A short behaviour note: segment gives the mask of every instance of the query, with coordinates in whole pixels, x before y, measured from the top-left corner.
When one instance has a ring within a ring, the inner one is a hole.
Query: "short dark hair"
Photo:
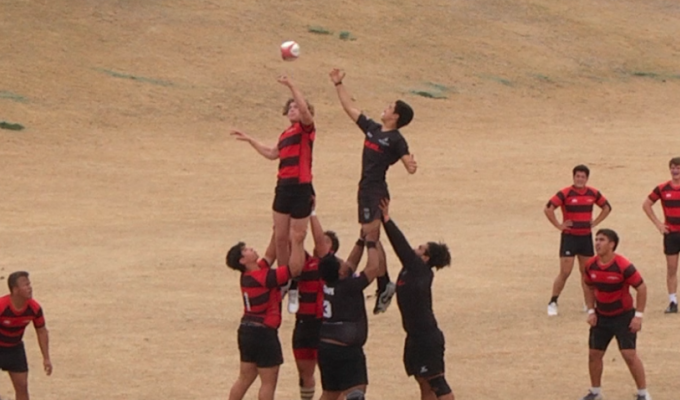
[[[245,242],[238,242],[237,244],[231,247],[227,253],[226,258],[226,264],[228,267],[241,272],[245,272],[246,268],[245,265],[241,264],[240,260],[242,257],[242,252],[245,247]]]
[[[619,237],[617,233],[613,230],[604,228],[597,231],[596,236],[599,235],[603,235],[607,237],[610,241],[614,242],[614,249],[615,251],[617,247],[619,242]]]
[[[574,167],[572,173],[573,171],[572,176],[575,176],[577,172],[582,172],[586,174],[586,177],[589,177],[590,171],[588,167],[585,165],[581,164]]]
[[[333,254],[329,253],[320,259],[319,266],[318,266],[321,279],[327,283],[333,283],[338,281],[339,277],[340,263],[337,257]]]
[[[334,231],[328,230],[323,233],[331,240],[331,252],[335,254],[338,251],[339,247],[339,240],[337,235]]]
[[[17,271],[12,273],[11,273],[8,278],[7,282],[10,293],[11,294],[13,288],[18,286],[18,282],[19,278],[24,277],[28,278],[29,277],[29,273],[25,271]]]
[[[673,166],[680,166],[680,157],[673,157],[669,162],[669,168]]]
[[[449,266],[451,262],[451,255],[448,247],[445,243],[427,242],[427,256],[429,256],[428,265],[431,267],[436,267],[436,269],[440,269],[444,267]]]
[[[295,99],[291,98],[289,98],[286,102],[284,106],[282,115],[287,115],[290,107],[291,103],[295,102]],[[305,101],[310,112],[313,117],[315,113],[314,111],[314,107],[310,102],[305,100]]]
[[[395,103],[394,112],[399,115],[397,122],[397,130],[409,124],[412,120],[414,116],[414,112],[412,108],[408,104],[401,100],[397,100]]]

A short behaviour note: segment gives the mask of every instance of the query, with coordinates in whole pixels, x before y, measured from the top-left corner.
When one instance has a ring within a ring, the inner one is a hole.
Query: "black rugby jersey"
[[[432,296],[431,287],[434,275],[432,270],[414,251],[403,234],[391,219],[384,224],[385,231],[395,252],[402,263],[402,268],[398,276],[396,292],[398,305],[402,316],[402,325],[408,335],[419,336],[426,335],[438,331],[438,326],[432,308]]]
[[[320,338],[333,340],[351,346],[362,346],[366,341],[368,332],[366,311],[363,291],[369,284],[369,280],[363,272],[358,275],[338,280],[332,284],[324,284],[323,320],[320,333]]]
[[[387,190],[386,178],[386,174],[389,167],[398,161],[405,155],[409,154],[408,144],[405,139],[398,130],[394,130],[382,132],[382,125],[381,125],[361,114],[356,123],[365,134],[365,138],[362,159],[362,175],[359,185],[360,189],[376,189]]]

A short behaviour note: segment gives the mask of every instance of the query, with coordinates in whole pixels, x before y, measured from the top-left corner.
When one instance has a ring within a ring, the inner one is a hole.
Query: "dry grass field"
[[[640,205],[655,185],[669,178],[667,161],[680,153],[680,43],[680,6],[675,0],[619,1],[477,0],[274,1],[184,0],[0,0],[0,120],[24,124],[24,131],[0,130],[0,276],[22,268],[30,271],[36,299],[43,305],[50,330],[54,375],[45,378],[33,328],[26,331],[31,393],[35,399],[225,399],[237,372],[236,330],[242,309],[237,274],[224,266],[225,249],[241,239],[263,250],[270,232],[276,166],[227,134],[236,127],[272,144],[287,124],[279,109],[289,94],[274,78],[289,73],[316,107],[318,132],[314,164],[318,212],[324,226],[339,232],[343,256],[356,238],[356,187],[360,173],[361,133],[342,112],[327,74],[335,65],[347,71],[346,85],[362,109],[376,118],[387,103],[402,97],[416,109],[415,121],[403,131],[419,163],[419,172],[411,177],[397,164],[389,173],[393,217],[413,243],[442,239],[453,249],[453,267],[436,273],[434,289],[435,312],[447,339],[447,375],[458,399],[495,400],[514,398],[577,399],[587,390],[587,328],[576,274],[571,278],[562,297],[559,317],[548,319],[545,310],[558,264],[559,233],[543,217],[543,205],[557,190],[571,183],[571,167],[582,162],[592,167],[590,184],[602,190],[614,207],[604,226],[616,229],[623,239],[619,250],[638,266],[650,288],[650,299],[638,345],[654,400],[674,400],[680,391],[679,316],[666,316],[665,268],[660,235],[644,215]],[[404,335],[395,303],[385,314],[371,318],[367,349],[370,399],[418,399],[417,385],[405,375],[401,361]],[[627,399],[635,387],[614,345],[605,359],[604,392],[608,399]],[[282,366],[277,398],[298,399],[297,379],[290,346],[293,317],[285,313],[280,333],[286,362]],[[303,55],[294,63],[281,62],[277,45],[288,38],[300,42]],[[439,88],[446,99],[425,98],[411,92]],[[0,397],[14,397],[8,377],[0,376]],[[395,255],[387,251],[393,276],[400,268]],[[333,34],[310,33],[309,26],[322,26]],[[339,40],[340,31],[349,31],[356,40]]]

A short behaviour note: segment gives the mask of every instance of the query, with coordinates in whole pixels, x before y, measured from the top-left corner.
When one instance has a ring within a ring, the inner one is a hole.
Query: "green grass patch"
[[[5,129],[7,130],[20,131],[26,128],[22,125],[17,123],[12,123],[4,121],[0,121],[0,129]]]
[[[107,69],[99,68],[95,68],[95,70],[105,73],[113,77],[132,80],[166,87],[173,86],[172,82],[168,81],[145,77],[128,74]]]
[[[445,85],[432,82],[425,82],[422,87],[410,90],[409,93],[417,95],[423,97],[433,99],[447,99],[450,92],[455,91]]]
[[[308,28],[308,32],[316,34],[327,35],[332,35],[333,33],[332,31],[321,26],[309,26]]]
[[[350,41],[354,41],[358,39],[350,33],[352,32],[346,31],[340,31],[339,33],[339,37],[341,40]]]
[[[514,84],[509,80],[508,79],[492,75],[481,75],[480,77],[484,79],[490,80],[504,85],[510,87],[514,86]]]
[[[0,91],[0,99],[6,99],[22,103],[27,103],[28,99],[18,94],[12,92],[1,90]]]

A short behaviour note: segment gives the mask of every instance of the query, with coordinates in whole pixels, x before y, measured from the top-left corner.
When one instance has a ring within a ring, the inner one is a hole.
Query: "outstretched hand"
[[[236,130],[232,130],[230,133],[230,135],[235,137],[237,140],[242,141],[250,142],[252,139],[250,136],[243,132]]]
[[[290,87],[293,85],[292,81],[288,76],[284,75],[277,77],[277,81],[285,86]]]
[[[336,84],[341,83],[345,76],[345,72],[337,68],[334,68],[329,74],[330,77],[333,83]]]
[[[385,198],[381,200],[379,207],[381,211],[382,215],[383,222],[388,222],[390,218],[389,215],[389,206],[390,200],[386,198]]]

